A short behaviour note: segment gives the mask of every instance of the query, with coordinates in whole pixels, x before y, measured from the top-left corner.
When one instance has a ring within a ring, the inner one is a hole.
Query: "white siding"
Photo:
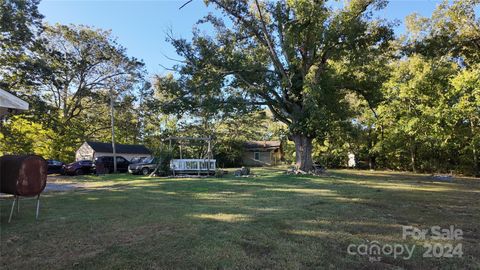
[[[274,165],[275,161],[273,157],[274,152],[273,151],[253,151],[255,152],[248,151],[244,152],[242,157],[243,161],[243,165],[250,166],[269,166]],[[255,153],[258,153],[258,159],[256,159]]]
[[[129,161],[133,158],[138,157],[151,157],[151,155],[147,154],[130,154],[118,153],[115,155],[120,156],[122,156],[123,157]],[[93,156],[93,159],[97,158],[95,157],[106,156],[113,156],[113,154],[111,153],[99,152],[95,152]]]
[[[94,151],[85,141],[76,152],[75,160],[77,161],[82,160],[93,160],[94,158]]]
[[[75,157],[76,161],[83,160],[90,160],[94,161],[96,157],[103,156],[113,156],[113,154],[112,153],[100,152],[95,152],[88,143],[84,142],[80,147],[76,152],[76,153]],[[139,157],[151,157],[151,155],[147,154],[131,154],[117,153],[117,156],[121,156],[130,161],[132,158]]]

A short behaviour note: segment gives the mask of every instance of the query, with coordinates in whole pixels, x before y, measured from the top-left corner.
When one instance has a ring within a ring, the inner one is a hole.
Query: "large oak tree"
[[[354,91],[367,99],[371,105],[380,99],[377,91],[383,79],[381,70],[384,65],[384,54],[390,50],[389,45],[393,35],[390,24],[384,21],[373,18],[373,12],[385,6],[385,1],[367,0],[352,0],[339,7],[337,2],[305,0],[289,1],[231,0],[210,0],[205,3],[214,6],[225,15],[220,17],[209,14],[198,23],[211,23],[215,29],[216,37],[211,37],[198,30],[194,31],[193,41],[172,38],[172,43],[185,61],[175,67],[179,74],[177,87],[162,87],[161,90],[176,97],[175,102],[193,107],[189,100],[213,100],[221,109],[224,104],[261,105],[268,107],[276,119],[287,124],[296,148],[296,164],[299,169],[309,171],[312,167],[312,139],[324,135],[330,121],[340,114],[345,104],[344,97],[349,91]]]

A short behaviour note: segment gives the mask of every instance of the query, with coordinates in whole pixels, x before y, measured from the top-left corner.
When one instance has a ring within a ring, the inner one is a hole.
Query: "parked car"
[[[70,175],[78,175],[89,174],[94,172],[93,166],[93,162],[89,160],[83,160],[75,162],[64,165],[63,169],[65,174]]]
[[[128,168],[129,173],[134,174],[138,174],[147,175],[154,171],[158,163],[158,159],[156,158],[144,158],[141,163],[130,164]]]
[[[56,160],[47,160],[47,173],[50,174],[63,174],[63,168],[65,164],[63,162]]]
[[[94,167],[97,168],[103,168],[103,169],[105,173],[109,173],[114,172],[113,156],[102,156],[96,158],[95,161]],[[126,172],[128,171],[128,167],[131,163],[123,157],[122,156],[118,156],[116,157],[117,161],[117,171],[120,172]]]
[[[133,164],[140,163],[145,159],[148,157],[135,157],[130,160],[130,164]]]

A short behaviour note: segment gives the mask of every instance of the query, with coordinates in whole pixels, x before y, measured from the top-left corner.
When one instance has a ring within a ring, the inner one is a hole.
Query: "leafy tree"
[[[54,132],[54,136],[49,136],[52,145],[48,156],[65,160],[71,160],[75,150],[82,141],[89,139],[106,140],[110,138],[109,104],[112,97],[114,98],[116,110],[118,138],[119,142],[137,142],[139,137],[137,126],[138,121],[137,102],[135,88],[142,83],[144,74],[143,63],[134,58],[128,57],[124,48],[118,44],[108,31],[73,25],[67,26],[58,24],[53,26],[45,25],[44,30],[38,38],[38,43],[43,46],[36,47],[36,56],[43,69],[34,80],[36,85],[33,92],[29,94],[29,101],[32,109],[24,114],[29,120],[45,128]],[[1,132],[10,133],[7,125]],[[16,134],[21,137],[21,132]]]
[[[441,142],[447,140],[449,124],[448,119],[441,109],[448,110],[451,102],[449,92],[449,78],[453,77],[457,71],[455,64],[447,61],[433,61],[415,55],[395,63],[390,81],[385,84],[385,93],[386,101],[379,107],[378,112],[381,116],[382,125],[386,127],[385,134],[386,138],[382,143],[388,142],[389,146],[396,146],[387,150],[388,159],[393,160],[398,158],[402,168],[407,161],[410,165],[410,169],[414,171],[418,169],[419,160],[430,160],[441,157],[440,153],[442,149]],[[400,148],[402,152],[398,153],[394,148]],[[419,153],[428,153],[420,158]],[[404,157],[409,157],[408,162]]]
[[[42,62],[48,69],[39,82],[39,95],[46,105],[46,109],[48,113],[39,115],[38,110],[34,112],[41,117],[40,121],[53,129],[63,141],[56,143],[62,145],[75,145],[97,133],[108,130],[110,126],[108,119],[109,111],[107,106],[111,97],[119,97],[125,105],[133,102],[127,95],[132,88],[142,79],[143,63],[126,55],[125,49],[118,44],[108,31],[98,30],[83,26],[67,26],[58,24],[54,26],[46,26],[44,31],[40,37],[43,45],[38,54]],[[124,117],[128,110],[122,110],[121,112]]]
[[[468,70],[464,70],[459,73],[455,77],[450,80],[453,87],[453,95],[456,97],[457,103],[453,105],[450,117],[453,117],[454,121],[464,128],[462,133],[460,129],[458,139],[461,140],[466,137],[462,138],[461,134],[468,134],[467,138],[467,142],[464,143],[464,149],[471,157],[469,164],[471,164],[472,172],[476,177],[480,175],[479,153],[480,145],[480,65],[478,64]]]
[[[233,1],[211,0],[206,3],[215,5],[230,21],[210,15],[206,16],[200,23],[210,22],[215,28],[217,33],[214,38],[202,35],[201,31],[195,31],[192,42],[180,39],[170,39],[178,52],[186,61],[176,67],[179,73],[179,84],[173,87],[164,87],[170,95],[189,101],[197,100],[203,103],[250,106],[261,105],[268,107],[276,119],[286,124],[296,147],[296,163],[299,169],[309,171],[312,166],[312,139],[323,136],[328,129],[328,123],[342,115],[346,105],[343,101],[344,95],[350,91],[357,92],[367,99],[372,105],[379,100],[378,90],[382,81],[381,72],[393,33],[388,23],[372,19],[372,11],[384,7],[385,1],[350,1],[341,9],[335,9],[322,1]],[[203,98],[207,93],[214,100]],[[199,106],[183,107],[187,109],[195,109]]]
[[[36,38],[42,29],[42,20],[43,16],[39,13],[38,8],[39,0],[0,0],[0,87],[9,90],[13,90],[27,86],[31,86],[39,68],[33,53],[36,45]]]
[[[53,131],[44,127],[38,123],[32,122],[20,116],[15,116],[8,120],[7,119],[5,126],[0,134],[0,152],[8,154],[18,154],[33,153],[41,155],[47,158],[52,157],[52,142],[51,138],[55,136]]]
[[[476,0],[457,0],[452,2],[444,0],[436,9],[430,18],[426,18],[414,13],[406,18],[407,26],[409,31],[407,52],[419,53],[429,57],[450,56],[462,66],[469,67],[480,62],[480,19],[476,18],[475,9],[479,7],[480,1]]]
[[[424,113],[428,113],[431,119],[436,119],[437,124],[431,127],[434,132],[430,132],[430,141],[437,140],[436,146],[441,146],[444,157],[437,160],[435,166],[429,165],[440,171],[454,165],[462,171],[478,173],[478,142],[477,133],[479,124],[476,117],[478,113],[478,106],[476,100],[479,84],[476,76],[480,59],[480,20],[476,16],[475,10],[479,7],[480,2],[476,0],[457,0],[452,2],[445,1],[439,5],[430,18],[425,18],[413,13],[407,20],[408,32],[405,49],[407,55],[418,54],[423,55],[427,62],[435,63],[439,66],[449,62],[453,69],[446,78],[450,78],[450,81],[442,83],[442,91],[438,93],[438,106],[430,111],[424,108]],[[439,157],[438,148],[430,148],[424,152],[430,156]],[[438,74],[432,76],[444,76],[447,74]]]

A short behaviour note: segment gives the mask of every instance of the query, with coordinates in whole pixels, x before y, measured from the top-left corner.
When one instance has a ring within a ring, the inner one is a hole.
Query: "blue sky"
[[[166,57],[178,58],[173,47],[165,41],[166,33],[170,28],[176,37],[182,37],[187,38],[191,37],[192,27],[198,19],[215,10],[205,7],[203,0],[195,0],[179,11],[179,7],[187,0],[176,1],[172,0],[128,1],[102,0],[104,1],[86,0],[43,0],[40,5],[40,11],[45,17],[45,21],[51,24],[57,23],[66,24],[82,24],[104,29],[111,29],[114,36],[118,38],[119,43],[126,47],[128,54],[137,58],[143,59],[150,75],[167,72],[161,65],[170,67],[176,63]],[[379,12],[379,16],[392,20],[397,19],[403,21],[406,15],[416,12],[424,16],[429,16],[440,1],[424,0],[391,0],[386,9]],[[396,30],[397,34],[401,34],[404,30],[404,26],[400,25]]]

